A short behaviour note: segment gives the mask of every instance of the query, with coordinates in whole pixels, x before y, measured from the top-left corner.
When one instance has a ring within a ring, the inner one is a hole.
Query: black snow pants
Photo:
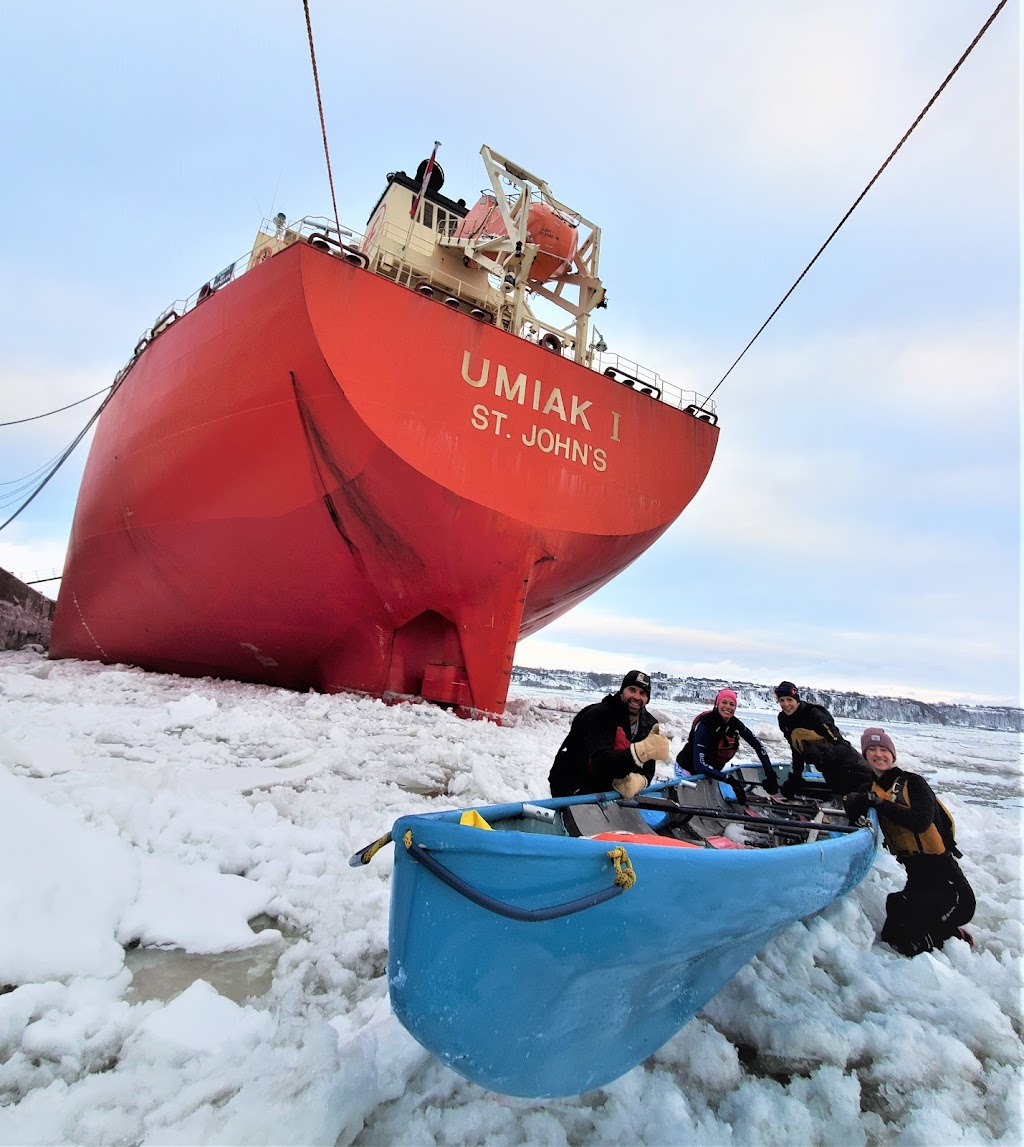
[[[863,759],[851,745],[844,743],[833,746],[826,742],[812,745],[805,755],[807,759],[819,769],[833,794],[842,797],[850,793],[858,791],[873,782],[874,776]]]
[[[956,934],[959,928],[973,918],[976,906],[975,896],[954,857],[948,854],[942,856],[913,856],[900,861],[907,867],[908,880],[904,889],[887,897],[887,917],[880,938],[903,955],[911,957],[943,946],[944,942]]]

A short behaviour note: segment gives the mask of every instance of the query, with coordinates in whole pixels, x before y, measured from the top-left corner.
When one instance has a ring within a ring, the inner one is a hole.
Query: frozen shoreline
[[[886,895],[902,883],[901,869],[884,855],[860,888],[816,918],[793,926],[762,951],[688,1026],[644,1064],[601,1091],[553,1102],[508,1101],[468,1084],[426,1055],[389,1014],[385,980],[390,852],[362,871],[348,868],[347,857],[406,812],[543,796],[550,760],[577,705],[595,698],[515,691],[505,725],[461,720],[434,708],[147,674],[138,670],[0,653],[0,854],[4,861],[0,981],[11,986],[0,1004],[0,1143],[610,1143],[1012,1143],[1022,1132],[1021,737],[1010,733],[908,725],[891,728],[904,764],[927,774],[954,810],[967,873],[978,894],[974,952],[955,940],[942,952],[906,961],[876,942]],[[197,954],[265,957],[284,931],[268,991],[241,1005],[199,979],[172,1000],[135,1000],[124,945],[171,945]],[[699,706],[655,700],[675,745]],[[783,748],[771,711],[741,713],[777,756]],[[255,934],[246,922],[262,912],[272,927]]]

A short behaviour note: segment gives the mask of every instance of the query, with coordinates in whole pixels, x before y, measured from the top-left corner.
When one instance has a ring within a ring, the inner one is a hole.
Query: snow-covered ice
[[[877,942],[886,894],[902,884],[902,869],[886,854],[854,894],[777,936],[696,1018],[649,1060],[606,1088],[561,1101],[508,1099],[483,1091],[439,1064],[406,1034],[389,1010],[385,977],[391,849],[383,850],[367,868],[351,869],[347,858],[407,812],[544,797],[549,764],[575,710],[595,697],[515,688],[504,723],[462,720],[434,707],[181,678],[9,652],[0,660],[0,1144],[183,1144],[598,1144],[1018,1144],[1023,1137],[1024,1047],[1022,1043],[1021,738],[1013,733],[890,724],[902,765],[926,774],[955,814],[964,870],[977,892],[976,948],[951,940],[943,951],[905,960]],[[677,749],[697,708],[655,699],[651,704]],[[773,712],[740,713],[780,761],[786,757]],[[853,739],[862,724],[838,722]]]

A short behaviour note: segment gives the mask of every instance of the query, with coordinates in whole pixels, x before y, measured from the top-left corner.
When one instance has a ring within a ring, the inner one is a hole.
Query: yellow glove
[[[648,784],[645,775],[635,772],[630,772],[624,777],[616,779],[613,783],[614,789],[625,799],[632,799]]]
[[[794,729],[791,735],[791,744],[794,750],[799,751],[805,751],[811,746],[817,743],[823,742],[824,738],[819,734],[811,730],[803,729]]]
[[[659,727],[656,723],[646,738],[629,746],[635,762],[640,766],[651,760],[667,761],[669,757],[669,739],[659,733]]]

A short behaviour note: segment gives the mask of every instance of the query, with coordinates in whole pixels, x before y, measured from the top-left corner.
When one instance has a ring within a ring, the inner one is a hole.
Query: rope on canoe
[[[619,846],[606,853],[612,861],[616,871],[615,883],[623,888],[623,890],[628,890],[635,884],[636,876],[629,857],[624,847]]]

